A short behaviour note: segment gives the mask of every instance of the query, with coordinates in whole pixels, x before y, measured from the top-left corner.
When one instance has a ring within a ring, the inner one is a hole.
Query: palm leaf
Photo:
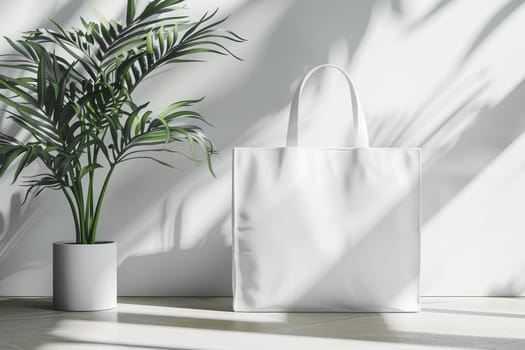
[[[45,172],[27,178],[22,184],[27,187],[25,200],[36,197],[45,189],[61,190],[66,197],[74,219],[78,243],[95,243],[99,217],[107,186],[116,165],[127,160],[144,159],[169,167],[173,165],[156,157],[155,153],[181,154],[199,163],[205,161],[213,175],[211,157],[214,152],[212,144],[200,127],[207,122],[194,108],[202,99],[188,99],[173,103],[158,113],[148,109],[148,104],[134,101],[133,92],[140,83],[161,67],[182,62],[202,62],[208,55],[227,55],[240,59],[225,44],[244,42],[243,38],[230,31],[219,28],[229,17],[217,19],[218,11],[207,12],[196,21],[192,21],[180,11],[184,6],[184,0],[151,0],[140,10],[135,0],[128,0],[124,24],[117,20],[104,18],[102,14],[93,9],[100,21],[94,22],[81,18],[82,28],[66,28],[52,19],[53,28],[42,28],[26,32],[21,40],[5,39],[14,52],[0,56],[0,68],[9,73],[0,76],[0,102],[5,112],[0,118],[10,118],[18,126],[31,134],[31,140],[23,142],[0,131],[0,177],[10,169],[14,169],[13,182],[34,162],[38,161],[45,166]],[[96,193],[94,185],[96,175],[108,168],[101,189]],[[188,144],[189,152],[183,152],[173,149],[181,143]]]

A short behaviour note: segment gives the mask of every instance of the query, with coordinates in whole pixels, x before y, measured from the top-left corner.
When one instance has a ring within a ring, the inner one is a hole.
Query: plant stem
[[[81,235],[79,225],[79,221],[78,216],[76,212],[76,208],[74,203],[69,193],[68,193],[66,188],[62,186],[61,188],[68,202],[73,215],[74,222],[75,226],[76,238],[76,244],[81,243]]]
[[[94,216],[91,229],[90,242],[91,244],[95,243],[98,223],[100,212],[104,198],[106,190],[115,167],[116,163],[115,163],[110,166],[108,173],[107,173],[103,184],[98,198]]]
[[[80,187],[78,183],[72,187],[72,191],[76,201],[78,210],[79,219],[79,223],[81,239],[81,244],[85,244],[87,243],[85,227],[84,222],[85,218],[84,217],[84,202],[82,196],[82,190],[78,187],[82,188],[80,183]]]
[[[93,193],[94,173],[94,169],[88,173],[88,177],[89,176],[87,197],[86,202],[87,200],[86,217],[87,223],[88,241],[91,240],[89,236],[92,228],[93,217],[94,205]],[[87,151],[88,159],[88,165],[95,164],[97,159],[96,145],[92,155],[91,148],[92,147],[88,147]],[[89,135],[87,140],[89,144]]]
[[[93,172],[90,172],[89,175],[88,189],[87,198],[87,203],[86,214],[88,222],[87,223],[88,241],[89,239],[89,233],[91,232],[93,221],[94,202],[93,195],[93,190],[94,176]]]
[[[80,174],[82,169],[82,166],[78,158],[75,163],[76,163],[76,170],[77,168],[75,179],[79,179],[75,182],[75,186],[77,190],[77,197],[79,201],[80,220],[82,237],[82,244],[86,244],[88,240],[89,231],[89,224],[88,226],[89,216],[88,210],[89,204],[84,202],[83,186],[82,181],[80,178]],[[82,135],[87,127],[86,126],[84,121],[84,117],[79,116],[79,121],[83,122],[81,125],[81,129]],[[88,156],[88,164],[92,164],[91,163],[90,147],[87,148]]]

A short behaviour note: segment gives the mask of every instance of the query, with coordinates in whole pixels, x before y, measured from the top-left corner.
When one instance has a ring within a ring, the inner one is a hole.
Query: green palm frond
[[[45,166],[46,172],[26,178],[27,195],[37,196],[44,189],[62,190],[70,206],[75,223],[77,243],[94,243],[101,207],[110,177],[118,163],[135,159],[148,159],[165,166],[173,165],[154,156],[157,152],[182,153],[172,148],[180,142],[189,145],[191,159],[199,161],[199,153],[204,155],[204,159],[213,175],[211,156],[214,152],[212,143],[201,128],[206,122],[200,114],[191,108],[203,99],[176,101],[158,114],[148,108],[148,103],[137,103],[131,95],[136,87],[153,72],[167,65],[183,62],[200,62],[208,55],[229,55],[239,59],[225,44],[244,42],[243,38],[230,31],[219,28],[228,18],[216,19],[218,11],[207,13],[194,22],[183,14],[184,0],[152,0],[141,10],[137,9],[135,0],[128,0],[125,23],[115,20],[108,20],[99,15],[100,22],[88,21],[81,17],[82,28],[64,28],[54,20],[54,29],[43,28],[26,32],[21,40],[6,39],[14,52],[0,56],[0,68],[11,74],[0,74],[0,103],[3,107],[5,118],[10,118],[19,128],[31,133],[31,140],[25,142],[0,132],[0,177],[14,167],[13,181],[17,180],[24,169],[37,160]],[[97,191],[94,186],[95,173],[104,167],[108,168],[102,187]]]

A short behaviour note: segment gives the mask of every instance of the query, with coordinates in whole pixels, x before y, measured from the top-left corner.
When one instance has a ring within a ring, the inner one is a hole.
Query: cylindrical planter
[[[55,242],[53,246],[53,305],[55,309],[69,311],[93,311],[110,309],[116,307],[117,301],[117,246],[115,242],[98,242],[94,244],[79,244],[63,241],[65,242]]]

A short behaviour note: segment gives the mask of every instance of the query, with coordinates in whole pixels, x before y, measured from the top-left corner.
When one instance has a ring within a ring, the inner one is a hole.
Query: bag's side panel
[[[242,311],[419,311],[420,202],[420,151],[415,149],[373,148],[347,149],[284,148],[262,149],[246,149],[235,149],[234,160],[233,248],[234,258],[234,310]]]

